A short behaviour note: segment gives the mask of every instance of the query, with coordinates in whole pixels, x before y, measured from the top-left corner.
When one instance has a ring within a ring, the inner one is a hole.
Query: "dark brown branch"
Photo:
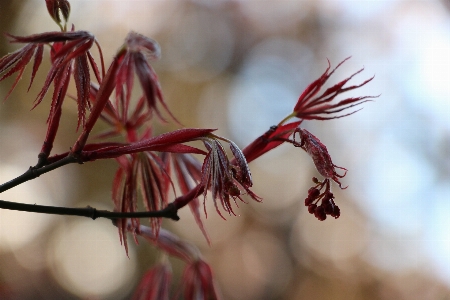
[[[203,192],[203,186],[197,186],[185,195],[179,197],[172,203],[163,209],[158,211],[144,212],[131,212],[127,213],[117,212],[112,212],[104,210],[98,210],[89,206],[85,208],[72,208],[27,204],[0,200],[0,209],[6,209],[20,211],[60,215],[68,215],[89,217],[94,220],[98,218],[106,218],[111,220],[125,218],[152,218],[154,217],[167,218],[178,221],[179,217],[177,213],[178,209],[182,208],[194,198]],[[50,164],[39,167],[38,166],[43,164],[41,161],[36,167],[31,167],[23,174],[5,183],[0,185],[0,193],[1,193],[25,182],[36,178],[43,174],[68,164],[80,162],[76,157],[70,154]]]
[[[0,193],[1,193],[25,182],[36,178],[43,174],[68,164],[78,162],[78,160],[73,156],[69,155],[55,162],[45,166],[38,168],[34,167],[30,167],[26,172],[19,176],[5,183],[0,185]]]
[[[19,203],[0,200],[0,209],[4,209],[20,211],[39,213],[58,215],[63,215],[82,216],[90,218],[94,220],[98,218],[104,218],[113,220],[123,218],[150,218],[155,217],[168,218],[176,221],[180,220],[177,214],[177,209],[174,204],[170,204],[165,208],[159,211],[141,212],[132,212],[128,213],[114,212],[103,210],[98,210],[89,206],[85,208],[71,208],[39,205]]]

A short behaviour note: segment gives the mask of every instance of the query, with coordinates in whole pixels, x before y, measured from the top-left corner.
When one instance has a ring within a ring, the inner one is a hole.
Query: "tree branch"
[[[130,212],[126,213],[120,212],[112,212],[104,210],[98,210],[89,206],[85,208],[72,208],[19,203],[0,200],[0,209],[4,209],[29,212],[50,214],[57,215],[68,215],[89,217],[94,220],[98,218],[105,218],[113,220],[124,218],[152,218],[156,217],[163,218],[168,218],[177,221],[180,219],[177,213],[179,209],[185,206],[194,198],[203,192],[203,185],[198,185],[185,195],[181,196],[161,210],[156,211],[138,212]],[[36,167],[43,164],[39,161],[37,166],[31,167],[23,174],[5,183],[0,185],[0,193],[1,193],[25,182],[36,178],[43,174],[68,164],[81,161],[69,153],[67,156],[47,165],[40,167]]]
[[[116,212],[112,212],[104,210],[98,210],[92,207],[88,206],[85,208],[72,208],[40,205],[19,203],[0,200],[0,209],[4,209],[48,214],[59,215],[63,215],[82,216],[90,218],[94,220],[98,218],[104,218],[114,220],[114,219],[129,218],[150,218],[155,217],[168,218],[177,221],[180,219],[177,213],[177,209],[174,204],[170,204],[163,209],[158,211],[142,212],[132,212],[126,213]]]
[[[62,166],[72,163],[78,162],[77,158],[69,154],[69,155],[53,163],[44,166],[39,168],[34,167],[30,167],[26,172],[19,176],[5,183],[0,185],[0,193],[1,193],[25,182],[36,178],[43,174],[51,171]]]

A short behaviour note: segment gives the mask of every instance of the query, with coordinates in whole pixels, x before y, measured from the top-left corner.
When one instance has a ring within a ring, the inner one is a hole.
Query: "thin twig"
[[[19,176],[5,183],[0,185],[0,193],[1,193],[25,182],[36,178],[43,174],[51,171],[62,166],[72,163],[78,162],[77,158],[71,155],[69,155],[55,162],[45,166],[38,168],[34,167],[30,167],[26,172]]]
[[[85,208],[73,208],[28,204],[0,200],[0,209],[4,209],[20,211],[39,213],[58,215],[63,215],[82,216],[90,218],[94,220],[98,218],[104,218],[113,220],[123,218],[154,218],[152,217],[168,218],[176,221],[180,220],[177,214],[177,208],[172,204],[170,204],[163,209],[158,211],[142,212],[132,212],[126,213],[116,212],[112,212],[104,210],[98,210],[92,207],[88,206]]]

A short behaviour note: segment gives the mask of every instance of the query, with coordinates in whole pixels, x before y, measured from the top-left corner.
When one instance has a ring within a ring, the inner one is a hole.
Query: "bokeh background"
[[[241,215],[221,220],[208,200],[206,226],[213,243],[208,246],[187,209],[180,212],[181,222],[166,221],[164,226],[197,245],[211,265],[225,299],[450,299],[450,5],[448,0],[409,1],[405,0],[373,1],[320,0],[264,1],[227,0],[143,1],[73,1],[70,21],[79,29],[88,30],[96,35],[109,62],[129,30],[134,30],[157,40],[162,47],[162,59],[153,65],[159,76],[169,106],[182,123],[189,127],[219,128],[218,133],[233,140],[242,148],[289,113],[303,89],[326,69],[328,58],[334,66],[348,56],[352,56],[330,80],[336,83],[364,66],[365,70],[350,83],[359,83],[375,74],[375,79],[352,95],[382,95],[374,102],[366,103],[363,110],[347,118],[323,122],[305,122],[304,126],[326,144],[336,164],[350,169],[343,182],[349,188],[343,191],[334,188],[337,203],[341,208],[341,217],[320,222],[308,214],[303,202],[313,176],[317,175],[310,158],[302,151],[286,145],[251,163],[255,192],[264,198],[264,202],[243,204],[236,211]],[[120,245],[116,228],[108,221],[4,211],[0,211],[0,299],[128,299],[143,273],[160,257],[155,249],[142,240],[138,246],[131,246],[129,259]],[[20,174],[35,163],[45,133],[49,99],[31,112],[32,102],[45,78],[43,69],[30,92],[26,93],[30,72],[29,67],[23,80],[10,98],[0,106],[0,180],[4,182]],[[82,165],[69,165],[0,195],[3,200],[31,203],[82,207],[88,205],[101,209],[111,209],[111,182],[116,166],[114,161],[101,161]],[[25,35],[58,29],[47,14],[44,1],[30,0],[12,1],[0,0],[0,32]],[[67,151],[76,138],[76,105],[67,100],[56,147],[57,152]],[[183,263],[173,259],[174,290],[179,283]],[[0,37],[0,56],[18,48]],[[0,98],[7,93],[12,80],[0,83]],[[175,129],[175,125],[156,125],[159,132]]]

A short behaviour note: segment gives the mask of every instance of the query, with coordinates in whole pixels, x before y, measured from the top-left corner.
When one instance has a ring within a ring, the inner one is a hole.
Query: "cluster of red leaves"
[[[78,116],[78,126],[85,123],[86,110],[89,106],[90,74],[89,64],[91,66],[98,81],[100,81],[100,76],[99,71],[90,50],[95,41],[95,37],[87,31],[72,31],[70,32],[50,32],[23,37],[8,35],[11,39],[11,43],[26,43],[27,45],[20,49],[0,59],[0,74],[5,73],[0,79],[1,81],[15,73],[18,73],[13,85],[6,98],[8,98],[20,79],[27,65],[34,55],[34,63],[29,87],[30,87],[43,59],[43,50],[45,45],[50,46],[50,57],[52,65],[41,90],[35,100],[35,106],[41,103],[44,97],[47,93],[52,83],[54,87],[50,111],[48,119],[48,126],[47,135],[41,150],[41,155],[47,157],[51,152],[58,128],[62,110],[62,105],[65,98],[71,75],[74,77],[77,90]]]
[[[171,269],[169,263],[159,263],[155,265],[145,273],[140,282],[136,288],[132,299],[135,300],[153,300],[151,299],[160,300],[169,299],[170,292],[169,294],[171,275]]]
[[[181,239],[174,234],[162,228],[158,236],[154,235],[152,230],[148,227],[141,225],[137,227],[128,223],[127,229],[137,235],[141,236],[157,247],[169,254],[180,259],[186,263],[182,277],[181,285],[176,293],[179,297],[181,293],[183,299],[220,299],[221,297],[213,276],[212,268],[202,258],[198,249],[191,244]],[[154,299],[159,300],[169,299],[169,291],[171,275],[171,269],[166,260],[151,269],[143,276],[133,296],[133,300],[138,300],[143,299],[150,300]]]
[[[337,218],[341,215],[331,190],[331,179],[342,188],[340,179],[346,176],[337,173],[336,169],[347,170],[334,164],[325,145],[315,136],[300,126],[304,120],[326,120],[345,117],[359,110],[341,114],[346,110],[371,100],[377,96],[350,97],[334,102],[337,96],[363,86],[371,81],[373,77],[353,86],[344,86],[362,69],[320,93],[328,79],[347,58],[330,71],[330,62],[324,73],[307,87],[300,96],[291,114],[257,138],[241,151],[237,145],[231,141],[213,134],[214,129],[183,128],[158,135],[153,134],[152,119],[154,112],[160,121],[167,122],[163,114],[168,114],[177,125],[181,125],[170,111],[164,99],[158,77],[149,62],[160,57],[160,47],[154,40],[131,31],[114,57],[106,73],[101,49],[94,36],[86,31],[75,31],[74,25],[69,32],[66,25],[71,6],[67,0],[45,0],[50,15],[60,28],[62,32],[49,32],[23,37],[7,34],[12,43],[24,43],[24,47],[0,59],[0,81],[14,74],[18,74],[6,98],[12,93],[29,62],[34,58],[30,82],[31,86],[43,59],[44,47],[49,46],[51,66],[41,90],[37,96],[34,107],[42,102],[52,84],[54,88],[50,108],[47,133],[39,157],[38,168],[55,163],[68,156],[76,158],[80,163],[102,159],[116,159],[118,166],[111,188],[115,212],[130,213],[138,211],[139,198],[147,211],[159,211],[171,204],[177,211],[188,204],[199,227],[209,242],[201,217],[199,196],[203,196],[204,207],[209,193],[219,215],[223,217],[219,205],[230,215],[235,215],[231,203],[245,202],[245,195],[256,201],[262,201],[251,189],[253,183],[248,163],[284,143],[288,143],[301,148],[310,155],[319,174],[325,177],[323,181],[313,178],[314,186],[309,189],[305,203],[310,213],[320,220],[325,220],[327,215]],[[121,218],[116,223],[121,241],[128,253],[127,233],[131,232],[136,239],[139,234],[165,252],[185,261],[187,265],[183,277],[183,293],[186,299],[218,299],[218,293],[213,281],[211,269],[201,258],[197,249],[161,228],[161,218],[150,218],[150,227],[142,226],[137,218]],[[75,83],[77,94],[75,98],[78,106],[78,128],[83,129],[70,151],[50,156],[62,114],[62,107],[71,77]],[[150,270],[144,277],[135,294],[135,299],[167,299],[169,295],[170,269],[167,264],[161,264]],[[107,130],[97,135],[98,143],[88,143],[88,139],[99,118],[108,125]],[[101,66],[101,73],[90,50],[95,43],[98,48]],[[137,76],[142,93],[133,98],[134,81]],[[182,193],[169,205],[169,190]],[[111,137],[122,137],[122,142],[104,141]],[[204,150],[188,143],[199,142],[203,144]],[[222,143],[229,144],[230,156]],[[194,155],[204,156],[202,164]],[[91,72],[95,75],[96,83],[91,81]]]

